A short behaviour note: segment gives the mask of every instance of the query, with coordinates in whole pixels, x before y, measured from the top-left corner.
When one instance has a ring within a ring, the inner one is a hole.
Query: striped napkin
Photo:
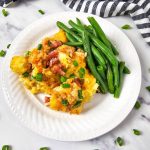
[[[113,0],[115,1],[107,0],[61,0],[63,4],[67,7],[76,11],[86,12],[98,15],[102,17],[107,17],[123,15],[129,15],[131,16],[139,31],[144,39],[148,44],[150,47],[150,0]]]
[[[12,3],[16,1],[17,0],[0,0],[0,6],[6,7]]]

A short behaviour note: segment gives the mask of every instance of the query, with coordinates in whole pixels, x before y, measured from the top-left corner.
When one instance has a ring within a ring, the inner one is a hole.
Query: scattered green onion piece
[[[6,51],[2,50],[0,52],[0,57],[4,57],[6,55]]]
[[[38,45],[37,49],[40,50],[42,49],[42,44],[38,44]]]
[[[51,41],[48,41],[48,46],[51,46],[52,45]]]
[[[74,74],[70,74],[69,78],[70,77],[71,78],[75,78],[75,75]]]
[[[124,145],[124,141],[121,137],[117,137],[117,140],[116,138],[115,143],[119,145],[119,146],[123,146]]]
[[[76,102],[72,107],[73,109],[79,107],[81,105],[82,101],[78,101],[80,100],[76,101]]]
[[[127,24],[126,24],[121,27],[121,28],[126,30],[131,29],[133,28],[129,25]]]
[[[141,107],[141,103],[138,101],[137,100],[134,106],[135,109],[139,109]]]
[[[8,44],[7,47],[7,49],[9,49],[11,45],[12,44]]]
[[[41,10],[38,10],[39,13],[43,15],[46,13],[44,11],[40,9]]]
[[[61,83],[66,82],[67,78],[65,76],[61,76],[60,79],[60,81],[63,82]]]
[[[26,51],[24,54],[25,56],[29,56],[31,52],[30,51]]]
[[[40,148],[40,150],[49,150],[49,148],[47,147],[44,147]]]
[[[78,95],[79,99],[83,99],[82,90],[78,90]]]
[[[62,105],[67,106],[69,104],[67,100],[65,99],[64,99],[61,101]]]
[[[70,88],[70,84],[65,83],[61,85],[63,86],[61,87],[66,88]]]
[[[141,135],[141,131],[137,130],[138,129],[133,129],[133,133],[136,135]]]
[[[150,86],[147,86],[146,88],[150,93]]]
[[[74,59],[73,64],[75,67],[78,66],[78,62],[75,60]]]
[[[42,73],[38,73],[35,77],[36,80],[38,81],[42,81],[43,79],[43,74]]]
[[[11,147],[8,145],[3,145],[2,150],[11,150]]]
[[[29,73],[28,72],[24,72],[22,75],[24,76],[22,77],[28,77],[29,75]]]
[[[4,17],[7,17],[9,15],[8,11],[7,11],[4,9],[2,9],[2,13]]]
[[[80,79],[81,78],[83,78],[85,74],[85,69],[84,68],[80,68],[78,72],[79,72]]]

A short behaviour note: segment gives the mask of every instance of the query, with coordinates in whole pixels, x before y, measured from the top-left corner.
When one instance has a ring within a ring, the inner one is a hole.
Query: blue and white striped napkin
[[[145,41],[150,45],[150,0],[113,0],[115,1],[109,0],[61,0],[63,4],[67,7],[76,11],[86,12],[98,15],[102,17],[107,17],[123,15],[130,15],[132,18],[137,27]]]

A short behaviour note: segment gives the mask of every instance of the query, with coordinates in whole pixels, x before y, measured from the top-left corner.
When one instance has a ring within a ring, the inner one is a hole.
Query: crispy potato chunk
[[[23,56],[14,56],[11,61],[10,66],[11,69],[16,73],[20,74],[20,75],[27,71],[28,69],[27,65],[27,61],[25,57]]]
[[[51,40],[58,40],[64,43],[68,42],[67,41],[67,38],[65,32],[62,30],[61,30],[49,38]]]

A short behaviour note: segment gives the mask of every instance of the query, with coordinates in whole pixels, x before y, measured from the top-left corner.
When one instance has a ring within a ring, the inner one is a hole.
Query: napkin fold
[[[142,36],[149,46],[150,46],[150,0],[109,0],[61,0],[62,3],[67,7],[76,11],[86,12],[90,13],[103,17],[107,17],[125,15],[130,15],[137,27]]]

